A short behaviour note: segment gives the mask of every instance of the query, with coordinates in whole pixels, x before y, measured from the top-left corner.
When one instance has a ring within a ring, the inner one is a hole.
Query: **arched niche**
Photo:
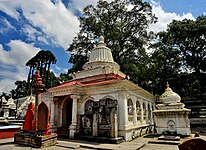
[[[148,113],[148,121],[151,122],[151,111],[152,113],[151,108],[149,103],[147,107]]]
[[[146,111],[146,106],[144,102],[143,104],[143,119],[146,120],[146,113],[147,109]]]
[[[133,103],[131,99],[128,99],[127,102],[128,118],[128,120],[132,122],[134,117],[134,112],[132,111],[134,111],[133,107]]]
[[[137,117],[137,121],[140,121],[141,119],[141,109],[140,102],[138,101],[136,101],[136,109]]]
[[[86,101],[84,105],[84,114],[87,115],[93,115],[94,113],[94,108],[93,110],[94,102],[94,101],[90,99]]]
[[[37,128],[40,132],[41,131],[47,132],[49,130],[49,126],[50,116],[49,109],[47,105],[43,100],[38,107],[38,121]]]

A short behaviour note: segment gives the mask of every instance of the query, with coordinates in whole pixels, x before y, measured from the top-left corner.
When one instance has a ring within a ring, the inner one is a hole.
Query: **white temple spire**
[[[91,50],[91,55],[90,53],[89,61],[83,66],[83,70],[84,69],[86,70],[95,68],[100,67],[109,66],[107,65],[114,67],[112,68],[117,68],[119,70],[120,67],[119,66],[116,62],[114,62],[112,54],[111,49],[108,48],[104,42],[104,38],[105,37],[101,36],[99,37],[99,41],[96,47]]]

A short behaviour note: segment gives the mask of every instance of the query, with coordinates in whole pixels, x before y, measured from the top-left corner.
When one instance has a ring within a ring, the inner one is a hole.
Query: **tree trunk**
[[[30,78],[32,69],[32,66],[30,66],[30,68],[27,80],[27,86],[25,86],[29,89]]]
[[[48,88],[48,78],[50,70],[51,61],[49,61],[48,66],[47,73],[46,71],[46,76],[45,87]]]

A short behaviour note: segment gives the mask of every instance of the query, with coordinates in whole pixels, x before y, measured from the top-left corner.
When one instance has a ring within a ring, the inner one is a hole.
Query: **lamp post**
[[[40,102],[39,95],[41,92],[42,90],[43,92],[44,84],[42,82],[42,78],[40,77],[40,73],[38,69],[36,72],[36,73],[33,87],[35,92],[35,101],[34,116],[34,130],[37,131],[38,117],[37,119],[38,115],[38,106]]]

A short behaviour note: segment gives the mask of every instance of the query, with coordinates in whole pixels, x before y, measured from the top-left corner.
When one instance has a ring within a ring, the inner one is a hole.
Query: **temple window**
[[[131,99],[128,99],[127,105],[128,111],[128,115],[133,115],[133,104]]]
[[[151,122],[151,111],[149,103],[148,106],[148,121]]]
[[[146,111],[146,106],[144,102],[143,104],[143,119],[146,120],[146,113],[147,109]]]
[[[140,121],[141,117],[141,109],[139,101],[136,101],[136,109],[137,117],[137,121]]]
[[[133,109],[133,104],[131,99],[128,99],[127,103],[128,115],[128,119],[129,121],[133,121],[134,116]]]

